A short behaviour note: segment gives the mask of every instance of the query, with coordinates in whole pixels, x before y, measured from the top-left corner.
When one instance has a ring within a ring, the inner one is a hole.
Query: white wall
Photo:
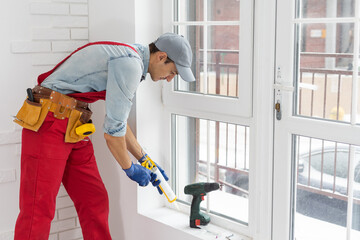
[[[74,49],[88,42],[88,9],[87,0],[68,0],[40,1],[24,0],[18,1],[2,0],[0,11],[0,27],[1,31],[0,46],[0,62],[1,68],[0,75],[2,90],[2,98],[0,105],[2,112],[0,120],[0,156],[2,156],[0,163],[0,240],[13,239],[13,232],[19,209],[18,197],[20,172],[20,149],[21,129],[14,124],[11,117],[16,114],[26,96],[26,88],[36,85],[36,77],[41,73],[47,71]],[[56,214],[52,224],[50,239],[78,239],[82,237],[81,231],[75,209],[64,188],[61,187],[57,200]]]
[[[11,116],[16,114],[25,97],[25,89],[34,86],[38,75],[50,69],[73,50],[89,41],[106,40],[113,40],[122,42],[147,44],[156,39],[162,32],[162,0],[109,0],[105,1],[89,0],[4,0],[0,9],[0,26],[2,30],[0,41],[0,78],[2,82],[2,100],[0,106],[3,112],[0,119],[0,154],[3,158],[0,162],[0,239],[6,240],[13,239],[13,231],[18,211],[18,199],[20,168],[21,129],[12,123]],[[151,239],[169,239],[169,235],[174,240],[193,239],[189,235],[148,218],[138,214],[138,208],[146,209],[161,206],[163,200],[152,187],[138,188],[135,182],[129,180],[108,151],[101,130],[105,112],[103,101],[93,104],[95,124],[98,130],[93,137],[95,151],[100,172],[108,191],[110,199],[110,229],[114,240]],[[151,156],[167,170],[169,160],[161,147],[164,137],[162,133],[162,124],[163,107],[161,101],[161,84],[152,82],[149,77],[139,87],[129,122],[134,131],[138,133],[138,140]],[[81,232],[73,204],[62,186],[58,195],[56,215],[52,225],[50,240],[81,239]]]
[[[134,222],[134,213],[136,213],[136,185],[128,179],[107,148],[103,135],[102,126],[105,114],[105,105],[103,101],[99,101],[91,106],[94,113],[93,122],[94,120],[97,130],[92,139],[99,170],[109,195],[110,209],[109,221],[111,234],[114,239],[132,239],[126,236],[131,229],[127,230],[130,226],[126,226],[127,222]],[[89,23],[89,41],[109,40],[118,41],[126,43],[134,43],[134,2],[122,0],[108,0],[105,5],[103,1],[93,0],[89,0],[89,12],[90,16]],[[131,114],[134,120],[134,110]],[[130,124],[134,125],[132,120]]]

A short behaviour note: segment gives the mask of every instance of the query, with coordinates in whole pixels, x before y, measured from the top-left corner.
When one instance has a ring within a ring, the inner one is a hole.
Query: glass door
[[[359,70],[359,24],[360,20],[359,1],[353,0],[330,0],[326,1],[310,0],[277,0],[277,9],[276,74],[274,88],[275,97],[274,146],[273,239],[310,240],[351,240],[360,239],[360,137]]]

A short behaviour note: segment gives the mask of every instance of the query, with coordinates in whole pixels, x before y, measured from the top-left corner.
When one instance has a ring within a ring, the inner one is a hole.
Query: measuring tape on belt
[[[86,137],[89,136],[94,133],[96,129],[95,130],[95,125],[91,122],[84,124],[76,128],[75,131],[77,135]]]

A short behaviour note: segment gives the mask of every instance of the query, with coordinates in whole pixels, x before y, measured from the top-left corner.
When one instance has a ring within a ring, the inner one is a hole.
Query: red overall
[[[84,240],[106,240],[111,239],[108,224],[109,205],[107,192],[99,174],[94,154],[93,146],[89,138],[76,143],[65,143],[64,138],[68,119],[57,119],[52,112],[49,112],[43,124],[37,133],[23,128],[22,137],[20,200],[20,211],[15,228],[15,240],[47,240],[49,237],[51,222],[54,217],[57,195],[62,181],[67,192],[74,203],[80,222]],[[70,96],[82,101],[90,103],[100,99],[105,99],[105,91],[99,92],[68,94]],[[111,42],[97,42],[88,44],[78,49],[48,72],[40,75],[37,80],[39,84],[75,52],[87,46],[95,44],[110,44],[127,46],[135,50],[130,46],[123,44]]]

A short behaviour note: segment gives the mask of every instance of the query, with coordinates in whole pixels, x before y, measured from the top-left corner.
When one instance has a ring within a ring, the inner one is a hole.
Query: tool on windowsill
[[[210,217],[206,214],[201,212],[200,209],[200,205],[202,200],[203,200],[207,193],[216,190],[220,189],[221,185],[219,183],[213,182],[215,183],[211,183],[199,182],[201,183],[196,183],[185,186],[184,191],[185,194],[188,194],[193,196],[192,202],[191,204],[190,223],[190,227],[193,228],[200,228],[197,226],[202,225],[207,225],[210,221]]]

